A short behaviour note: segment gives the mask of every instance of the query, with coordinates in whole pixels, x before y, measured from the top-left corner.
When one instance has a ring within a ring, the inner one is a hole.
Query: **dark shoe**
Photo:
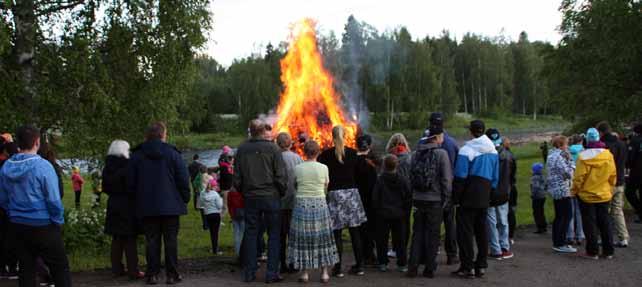
[[[430,279],[434,278],[434,271],[432,270],[427,270],[427,269],[423,271],[423,276],[426,278],[432,278]]]
[[[179,275],[175,275],[173,276],[168,276],[167,281],[166,279],[166,284],[169,285],[174,285],[179,283],[182,282],[182,277]]]
[[[406,271],[406,277],[410,278],[414,278],[417,277],[418,273],[418,267],[416,266],[410,266],[408,269],[407,273]]]
[[[460,262],[457,256],[448,256],[447,261],[447,265],[455,265],[460,263]]]
[[[266,279],[265,283],[268,284],[279,283],[284,281],[284,278],[280,276],[278,276],[273,278],[267,279]]]
[[[475,271],[475,277],[479,278],[483,278],[485,276],[486,270],[483,268],[476,268]]]
[[[157,285],[158,283],[158,276],[156,275],[150,275],[152,276],[147,276],[146,283],[148,285]]]
[[[332,270],[332,276],[338,278],[344,278],[345,276],[340,266],[335,265]]]
[[[544,234],[548,231],[544,230],[538,230],[533,233],[535,234]]]
[[[469,279],[473,279],[475,278],[475,274],[471,271],[473,270],[463,270],[461,269],[450,273],[454,276],[461,278]]]
[[[488,257],[488,258],[500,261],[503,260],[503,255],[501,254],[490,254]]]
[[[248,277],[243,277],[243,282],[248,283],[252,283],[256,281],[256,276],[250,276]]]
[[[349,274],[357,276],[364,276],[365,274],[365,270],[364,272],[363,268],[356,266],[352,266],[350,270],[349,269]]]

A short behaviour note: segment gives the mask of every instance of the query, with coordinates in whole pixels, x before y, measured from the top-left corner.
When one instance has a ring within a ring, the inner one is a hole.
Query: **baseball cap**
[[[500,134],[498,130],[494,128],[489,128],[485,133],[493,143],[495,146],[499,146],[501,145],[503,141]]]
[[[443,114],[440,112],[432,112],[429,119],[430,126],[443,126],[444,118]]]

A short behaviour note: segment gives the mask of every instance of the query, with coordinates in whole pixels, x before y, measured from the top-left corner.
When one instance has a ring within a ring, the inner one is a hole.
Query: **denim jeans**
[[[242,218],[241,220],[234,220],[232,221],[233,229],[234,247],[235,249],[236,255],[240,257],[241,251],[241,244],[244,236],[245,222]]]
[[[243,276],[245,281],[250,281],[255,279],[257,267],[257,249],[259,229],[259,225],[263,223],[268,235],[268,255],[266,280],[272,280],[279,276],[279,271],[280,231],[281,226],[280,217],[280,200],[276,198],[247,198],[245,201],[245,231],[243,241]]]
[[[488,208],[487,217],[487,223],[488,235],[490,254],[495,255],[502,254],[502,250],[510,251],[510,249],[508,219],[509,203],[504,203],[506,204]]]
[[[582,224],[582,218],[578,199],[574,196],[571,200],[571,221],[566,235],[567,241],[572,241],[576,240],[583,241],[585,237]]]

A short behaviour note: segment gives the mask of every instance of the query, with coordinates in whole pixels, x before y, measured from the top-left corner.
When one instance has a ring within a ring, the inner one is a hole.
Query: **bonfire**
[[[322,58],[317,45],[315,22],[310,19],[305,19],[291,26],[291,39],[287,54],[281,62],[281,80],[284,86],[277,109],[277,119],[274,130],[278,132],[287,132],[295,139],[309,138],[318,142],[323,149],[332,147],[332,127],[339,125],[345,127],[346,145],[354,147],[357,133],[357,124],[347,118],[341,103],[342,96],[334,89],[333,78],[329,72],[324,68]],[[300,145],[296,150],[301,153]]]

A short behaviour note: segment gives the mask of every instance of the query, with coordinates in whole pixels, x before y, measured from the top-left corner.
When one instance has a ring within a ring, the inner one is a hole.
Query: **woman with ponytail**
[[[341,264],[343,247],[341,234],[344,229],[348,228],[351,239],[356,264],[350,269],[349,273],[360,276],[364,275],[362,252],[362,246],[359,231],[359,226],[367,220],[363,206],[357,187],[355,180],[355,171],[357,163],[357,154],[356,150],[345,146],[345,135],[343,126],[335,126],[332,131],[334,147],[326,150],[319,156],[318,161],[328,167],[330,180],[328,187],[328,205],[332,222],[332,226],[339,256],[339,262],[334,267],[332,274],[336,277],[344,277]]]

